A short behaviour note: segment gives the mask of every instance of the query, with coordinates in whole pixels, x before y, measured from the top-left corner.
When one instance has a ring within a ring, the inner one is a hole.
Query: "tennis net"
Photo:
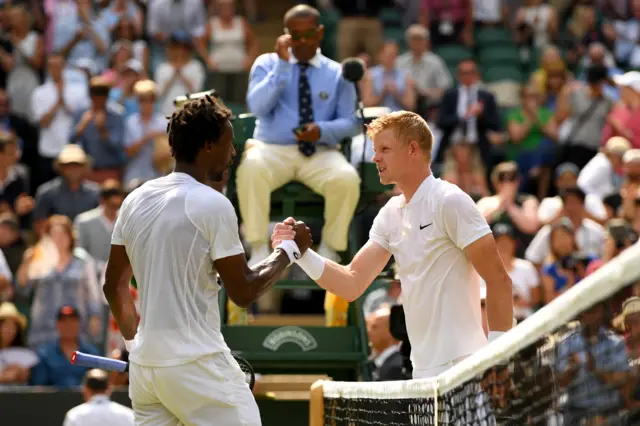
[[[635,300],[631,297],[640,293],[640,244],[636,244],[557,298],[511,331],[434,379],[368,383],[322,382],[324,426],[394,425],[519,425],[627,425],[640,424],[640,327],[640,299]],[[621,324],[626,326],[626,331],[619,331]]]

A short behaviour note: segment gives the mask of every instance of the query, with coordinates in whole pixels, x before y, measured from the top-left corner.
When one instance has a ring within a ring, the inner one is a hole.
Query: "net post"
[[[318,380],[312,384],[310,388],[309,403],[309,426],[324,426],[324,390],[323,388],[324,380]]]
[[[433,390],[434,410],[434,420],[433,424],[434,426],[438,426],[438,402],[439,394],[438,396],[439,383],[437,379],[432,382],[433,386]]]

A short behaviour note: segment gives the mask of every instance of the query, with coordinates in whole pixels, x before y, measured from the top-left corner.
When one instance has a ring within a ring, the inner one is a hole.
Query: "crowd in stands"
[[[640,73],[629,70],[640,64],[640,1],[501,0],[310,1],[320,10],[319,19],[310,8],[286,17],[286,33],[275,41],[275,52],[260,56],[253,24],[263,18],[254,1],[243,2],[247,17],[236,14],[234,0],[44,0],[6,1],[0,10],[0,314],[0,384],[78,386],[85,371],[68,367],[68,359],[74,350],[125,357],[114,324],[105,320],[107,310],[100,285],[109,250],[111,231],[124,196],[145,181],[162,176],[172,169],[166,129],[177,96],[213,88],[234,112],[249,111],[259,119],[236,174],[242,234],[254,265],[269,254],[269,193],[295,179],[325,197],[325,218],[319,253],[338,261],[344,260],[352,218],[368,230],[367,219],[356,216],[361,180],[356,168],[360,157],[346,158],[336,148],[343,139],[352,138],[352,152],[365,152],[365,162],[374,159],[370,141],[366,144],[356,112],[356,90],[341,78],[339,60],[359,55],[368,66],[359,87],[364,107],[383,107],[383,111],[412,110],[426,118],[434,134],[433,174],[458,185],[473,198],[493,229],[499,249],[513,281],[515,314],[522,321],[638,240],[640,220]],[[258,303],[254,313],[323,313],[324,293],[310,290],[268,292]],[[374,292],[366,302],[375,356],[398,346],[385,332],[385,306],[402,298],[397,281],[388,291]],[[397,192],[392,190],[378,198],[376,209]],[[502,51],[496,60],[489,51]],[[121,385],[127,378],[112,376]]]

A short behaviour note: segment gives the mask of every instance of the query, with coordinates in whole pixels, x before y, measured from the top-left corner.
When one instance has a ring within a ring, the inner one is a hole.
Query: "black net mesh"
[[[490,368],[477,374],[474,379],[439,394],[437,398],[404,398],[397,394],[374,398],[342,397],[325,397],[325,426],[385,425],[511,425],[515,426],[530,425],[561,426],[640,425],[640,300],[631,297],[640,293],[640,284],[630,283],[611,297],[589,303],[590,307],[572,316],[572,321],[559,327],[552,333],[544,334],[533,344],[505,360],[499,360]]]

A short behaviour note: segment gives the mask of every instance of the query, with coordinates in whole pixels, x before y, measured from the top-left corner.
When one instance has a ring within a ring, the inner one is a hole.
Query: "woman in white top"
[[[211,82],[213,86],[220,94],[224,101],[243,104],[248,84],[248,72],[259,53],[257,41],[246,19],[236,14],[235,7],[235,0],[218,0],[217,5],[218,15],[211,18],[208,23],[204,35],[197,46],[198,52],[205,62],[209,71],[213,73]]]
[[[524,5],[519,8],[516,18],[516,29],[520,30],[520,43],[525,43],[528,41],[532,41],[533,46],[538,49],[542,49],[549,45],[556,36],[558,28],[558,19],[556,10],[551,6],[542,0],[525,0]],[[528,38],[530,40],[523,40],[522,37]]]
[[[32,92],[40,85],[40,74],[44,61],[44,47],[42,38],[37,32],[32,30],[31,18],[28,13],[23,7],[18,6],[11,9],[10,14],[11,29],[10,38],[14,48],[12,56],[8,54],[3,50],[0,54],[0,62],[7,73],[7,90],[10,100],[12,113],[27,119],[31,117],[31,107],[30,102]]]

